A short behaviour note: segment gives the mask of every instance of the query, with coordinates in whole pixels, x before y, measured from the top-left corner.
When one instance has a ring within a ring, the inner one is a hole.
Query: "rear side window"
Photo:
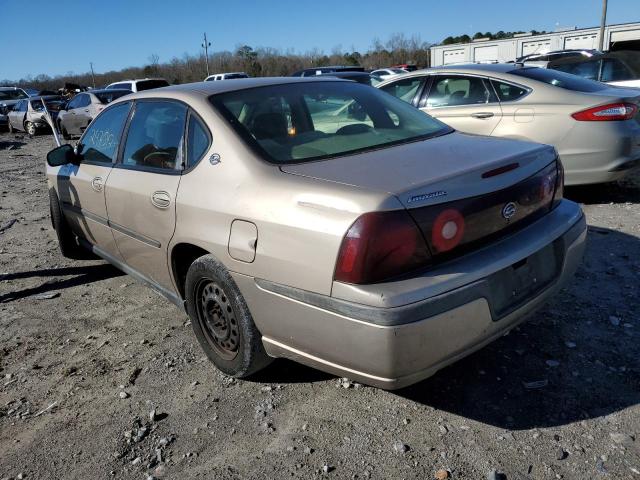
[[[131,90],[132,88],[132,86],[130,82],[122,82],[124,83],[119,83],[108,86],[107,89],[126,89]]]
[[[187,136],[187,164],[189,167],[196,164],[206,152],[209,146],[209,136],[205,127],[202,123],[195,115],[191,114],[189,120]]]
[[[164,80],[144,80],[136,82],[137,91],[142,91],[152,89],[169,86],[168,82]]]
[[[433,83],[428,96],[427,103],[428,108],[448,106],[455,106],[484,104],[496,101],[495,96],[487,86],[482,78],[476,77],[454,76],[442,76],[438,75],[433,77]]]
[[[185,106],[179,103],[163,101],[137,102],[127,134],[122,163],[127,166],[172,170],[180,170],[182,166],[182,157],[183,135],[187,110]]]
[[[514,101],[519,99],[526,95],[530,91],[523,87],[498,81],[496,80],[491,80],[499,99],[502,102]]]
[[[593,92],[600,91],[609,87],[598,82],[579,77],[571,74],[560,71],[535,67],[522,67],[524,68],[515,69],[508,72],[509,74],[534,80],[568,90],[582,92]]]
[[[416,96],[424,81],[424,77],[410,77],[389,84],[379,89],[394,96],[399,99],[411,104]]]
[[[95,119],[86,130],[78,146],[78,152],[83,155],[83,161],[103,163],[111,163],[115,158],[116,153],[123,127],[129,112],[130,103],[123,103],[106,110]]]
[[[623,63],[616,59],[602,59],[602,69],[601,82],[610,82],[630,80],[634,79],[634,75]]]
[[[131,93],[130,91],[126,90],[114,90],[113,92],[109,92],[93,93],[98,99],[101,103],[106,104],[110,103],[116,99]]]
[[[549,68],[567,73],[591,80],[598,80],[600,60],[595,61],[568,63],[549,64]]]

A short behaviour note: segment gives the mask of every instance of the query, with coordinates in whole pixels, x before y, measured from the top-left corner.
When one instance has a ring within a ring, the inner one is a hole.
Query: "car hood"
[[[325,160],[280,166],[284,173],[344,184],[394,195],[408,208],[434,204],[478,195],[508,187],[534,174],[554,160],[557,155],[554,148],[550,146],[513,140],[472,135],[454,132],[426,140]],[[501,167],[508,167],[505,173],[483,176]]]

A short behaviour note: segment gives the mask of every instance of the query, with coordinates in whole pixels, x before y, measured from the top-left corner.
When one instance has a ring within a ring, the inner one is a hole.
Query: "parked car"
[[[485,65],[472,64],[435,68],[414,72],[398,79],[385,81],[377,87],[411,104],[463,132],[533,141],[553,145],[558,151],[564,165],[567,185],[608,182],[620,179],[640,163],[640,124],[638,110],[640,91],[612,87],[557,71],[517,64],[503,64]]]
[[[346,80],[356,81],[356,82],[371,86],[374,86],[382,82],[384,80],[382,78],[372,73],[366,72],[358,72],[360,71],[352,72],[348,71],[346,72],[334,72],[321,74],[320,76],[326,77],[327,76],[336,78],[340,78]]]
[[[204,81],[216,81],[225,80],[238,79],[249,78],[249,75],[243,72],[232,72],[230,73],[222,73],[210,75],[206,77]]]
[[[23,89],[15,87],[0,87],[0,126],[8,126],[8,113],[12,110],[14,106],[22,100],[27,98],[30,96]]]
[[[381,69],[373,70],[371,73],[374,75],[376,75],[384,80],[403,74],[409,71],[399,68],[383,68]]]
[[[592,80],[608,83],[615,86],[632,87],[640,87],[640,52],[620,52],[622,51],[603,54],[595,54],[588,57],[569,58],[547,61],[541,61],[527,62],[537,66],[561,71]]]
[[[586,226],[580,206],[562,198],[562,169],[552,146],[463,134],[376,89],[358,83],[328,77],[308,79],[266,78],[174,86],[158,91],[147,91],[113,101],[87,128],[75,149],[67,144],[47,154],[47,172],[52,220],[64,256],[83,256],[82,246],[136,277],[189,313],[196,337],[212,362],[228,375],[245,377],[265,366],[271,357],[285,357],[388,390],[417,382],[509,331],[565,284],[573,275],[584,249]],[[330,112],[354,105],[352,123],[330,122]]]
[[[599,50],[591,49],[566,49],[560,50],[553,51],[532,53],[515,59],[517,63],[532,62],[532,61],[539,62],[537,61],[545,62],[571,58],[572,59],[581,59],[588,58],[601,53]]]
[[[105,89],[101,90],[93,90],[78,94],[64,106],[60,111],[57,118],[56,124],[64,139],[70,139],[72,135],[80,135],[97,115],[101,111],[110,103],[116,99],[131,93],[131,90],[119,89]]]
[[[132,92],[136,92],[169,86],[169,83],[165,79],[161,78],[144,78],[146,79],[125,80],[109,84],[105,89],[127,89]]]
[[[397,64],[399,65],[394,65],[390,68],[395,68],[402,69],[409,72],[417,70],[418,68],[416,64]]]
[[[308,68],[298,71],[294,72],[291,76],[296,77],[301,77],[321,75],[321,74],[337,72],[363,72],[365,71],[364,67],[356,66],[324,66],[322,67],[316,67]]]
[[[45,104],[54,122],[55,122],[59,111],[64,102],[60,96],[45,96],[41,97],[31,97],[21,100],[13,106],[12,110],[8,112],[8,127],[10,134],[17,130],[24,131],[32,136],[37,134],[38,130],[48,129],[50,127],[44,116],[45,110]]]

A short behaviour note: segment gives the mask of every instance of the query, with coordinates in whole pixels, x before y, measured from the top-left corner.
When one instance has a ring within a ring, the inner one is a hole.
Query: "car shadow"
[[[395,392],[398,396],[469,419],[507,429],[516,430],[556,426],[610,414],[640,403],[640,370],[637,360],[638,328],[636,311],[640,311],[640,284],[637,279],[640,271],[640,239],[614,230],[589,227],[587,251],[574,281],[526,323],[481,350],[442,370],[432,377],[410,387]]]
[[[613,183],[588,185],[565,187],[565,197],[576,202],[588,205],[594,204],[613,203],[640,203],[640,171],[631,174],[624,179]]]
[[[336,376],[283,358],[277,358],[269,366],[244,380],[261,383],[278,383],[285,384],[308,383],[322,382],[337,378]]]
[[[75,275],[70,278],[45,282],[37,286],[15,291],[0,295],[0,303],[6,303],[31,296],[55,292],[80,285],[92,283],[124,275],[124,273],[111,265],[102,263],[104,264],[90,265],[79,267],[71,267],[39,270],[11,273],[0,276],[0,281],[8,281],[33,277],[64,276]]]
[[[0,141],[0,150],[17,150],[19,149],[26,144],[25,142],[15,141]]]

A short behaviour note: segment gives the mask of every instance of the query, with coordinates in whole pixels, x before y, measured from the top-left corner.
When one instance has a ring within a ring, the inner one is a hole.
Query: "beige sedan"
[[[318,77],[246,79],[190,84],[143,92],[114,101],[88,126],[75,149],[68,144],[49,152],[47,172],[52,219],[63,255],[74,258],[97,254],[150,287],[189,313],[196,337],[213,363],[229,376],[244,377],[258,371],[274,357],[283,357],[389,390],[414,383],[492,341],[520,323],[571,278],[581,258],[587,231],[580,206],[563,198],[562,167],[550,146],[462,134],[375,88],[348,81]]]
[[[545,143],[556,147],[565,168],[567,185],[598,183],[618,180],[640,165],[640,90],[613,87],[562,72],[517,64],[472,64],[434,68],[418,71],[380,83],[377,87],[417,107],[462,132]]]

